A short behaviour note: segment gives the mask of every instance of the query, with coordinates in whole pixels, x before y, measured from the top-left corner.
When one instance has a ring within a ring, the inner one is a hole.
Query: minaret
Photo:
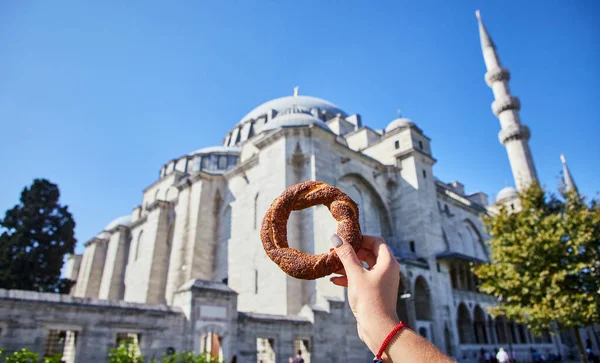
[[[501,130],[498,135],[500,143],[505,146],[516,185],[519,190],[533,182],[537,182],[537,175],[530,149],[528,143],[530,136],[530,129],[521,123],[519,115],[520,105],[519,99],[511,95],[508,83],[511,75],[508,70],[502,67],[495,46],[482,21],[479,10],[476,13],[479,25],[479,33],[483,55],[487,71],[485,78],[487,85],[492,89],[495,99],[491,106],[493,112],[499,119],[501,126]]]
[[[578,192],[578,190],[573,178],[567,165],[565,156],[561,153],[560,158],[562,163],[563,169],[563,178],[565,190],[568,192],[573,191]]]

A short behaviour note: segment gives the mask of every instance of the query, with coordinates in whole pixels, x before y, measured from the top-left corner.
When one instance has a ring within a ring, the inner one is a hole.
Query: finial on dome
[[[295,86],[297,87],[294,87],[294,97],[297,97],[299,94],[299,86]]]
[[[402,114],[401,109],[398,109],[397,112],[397,117],[400,118],[402,117]]]

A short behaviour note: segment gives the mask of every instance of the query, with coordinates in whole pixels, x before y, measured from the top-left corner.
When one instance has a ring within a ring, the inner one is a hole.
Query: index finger
[[[385,260],[392,260],[393,257],[389,248],[383,239],[380,237],[365,235],[363,235],[363,239],[361,247],[368,250],[371,250],[377,259],[378,260],[382,259]]]

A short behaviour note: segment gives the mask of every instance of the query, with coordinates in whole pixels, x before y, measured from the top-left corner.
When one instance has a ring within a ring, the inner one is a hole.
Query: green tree
[[[4,349],[0,350],[0,362],[5,363],[38,363],[38,354],[32,352],[25,348],[11,353],[5,353]]]
[[[600,322],[600,207],[595,199],[588,203],[575,192],[562,192],[562,198],[547,193],[535,183],[519,194],[522,208],[516,212],[501,207],[497,214],[485,217],[484,221],[491,238],[490,242],[492,263],[477,266],[473,269],[479,279],[481,291],[499,298],[500,304],[489,311],[495,315],[501,314],[526,324],[536,335],[549,330],[557,323],[561,330],[574,329],[582,361],[587,362],[578,328]]]
[[[75,223],[67,207],[59,204],[59,189],[56,185],[44,179],[36,179],[30,187],[25,187],[21,194],[20,203],[6,212],[4,219],[0,219],[0,288],[30,290],[45,292],[55,292],[68,293],[73,282],[67,279],[61,279],[61,272],[65,255],[74,252],[76,241],[74,234]]]

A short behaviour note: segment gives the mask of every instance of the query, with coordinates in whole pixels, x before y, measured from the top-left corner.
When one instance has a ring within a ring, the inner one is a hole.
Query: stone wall
[[[139,335],[141,353],[146,357],[159,357],[170,347],[181,350],[181,343],[184,332],[185,319],[179,308],[162,305],[139,304],[125,302],[72,297],[65,295],[14,290],[0,290],[0,321],[2,325],[2,332],[0,336],[0,346],[10,351],[26,348],[41,355],[45,352],[51,330],[75,332],[75,351],[74,362],[106,362],[109,349],[116,347],[117,333],[134,333]]]

